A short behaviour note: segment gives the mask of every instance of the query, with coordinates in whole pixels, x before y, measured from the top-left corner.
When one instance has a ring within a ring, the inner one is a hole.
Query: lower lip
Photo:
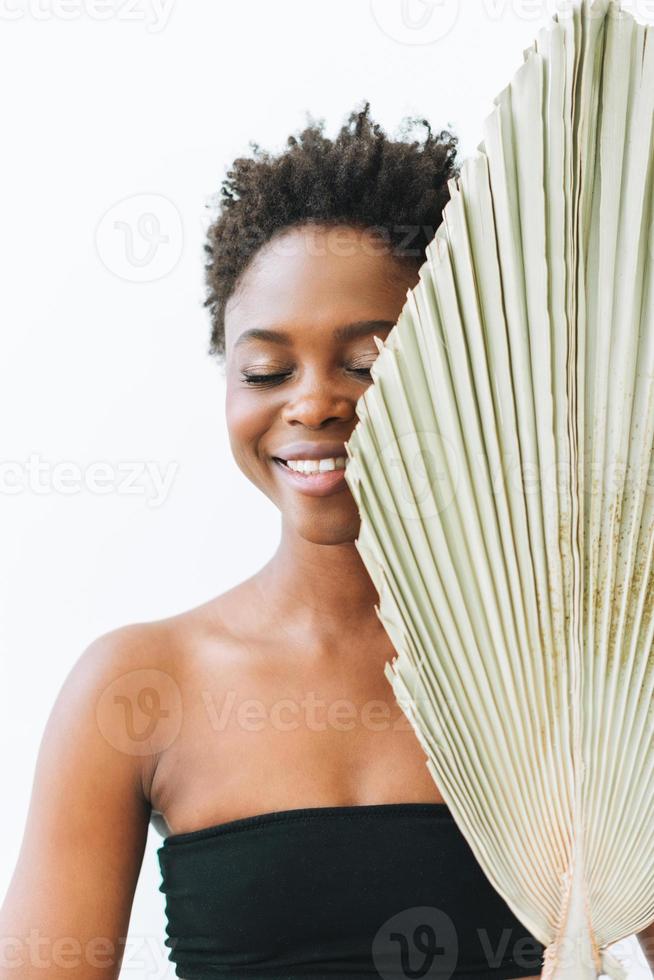
[[[277,460],[273,460],[274,463],[293,487],[303,493],[310,496],[328,496],[341,490],[347,486],[345,479],[345,469],[330,470],[322,472],[307,474],[296,472]]]

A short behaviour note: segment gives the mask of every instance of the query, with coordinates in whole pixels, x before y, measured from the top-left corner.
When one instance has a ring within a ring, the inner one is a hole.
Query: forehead
[[[346,226],[324,227],[305,226],[286,231],[269,242],[255,255],[226,307],[225,324],[228,342],[233,342],[244,329],[284,323],[288,325],[314,323],[334,324],[348,320],[369,319],[396,319],[409,287],[416,276],[389,254],[387,245],[370,231]]]

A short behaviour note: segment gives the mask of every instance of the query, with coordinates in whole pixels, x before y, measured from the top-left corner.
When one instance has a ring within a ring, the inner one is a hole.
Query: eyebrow
[[[395,321],[381,320],[365,320],[346,324],[336,328],[333,335],[337,341],[347,341],[370,335],[376,330],[386,330],[395,326]],[[242,333],[238,338],[234,346],[237,347],[244,343],[254,340],[266,341],[284,346],[291,346],[293,341],[291,336],[284,331],[265,328],[250,328]]]

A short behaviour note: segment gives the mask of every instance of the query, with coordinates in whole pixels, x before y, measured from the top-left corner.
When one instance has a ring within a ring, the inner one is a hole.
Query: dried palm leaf
[[[625,976],[607,947],[654,921],[654,488],[650,483],[654,429],[654,271],[653,212],[654,28],[646,28],[611,0],[574,0],[541,31],[509,85],[497,96],[476,155],[465,161],[415,287],[373,366],[373,382],[357,405],[358,423],[348,443],[347,481],[362,515],[358,549],[381,597],[377,612],[398,652],[385,672],[427,755],[427,766],[488,879],[525,926],[546,947],[543,977],[559,980]]]

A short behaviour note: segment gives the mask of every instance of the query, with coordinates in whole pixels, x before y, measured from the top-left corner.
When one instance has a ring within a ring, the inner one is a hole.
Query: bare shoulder
[[[54,701],[44,734],[42,751],[57,743],[62,732],[71,727],[72,718],[79,730],[84,730],[87,747],[91,745],[90,738],[104,747],[105,762],[130,770],[135,789],[143,791],[161,744],[174,720],[172,715],[167,719],[162,712],[177,690],[173,669],[174,659],[171,655],[170,630],[166,621],[132,623],[114,628],[94,638],[77,657],[68,671]]]
[[[114,628],[93,640],[77,660],[67,679],[68,703],[76,688],[80,687],[80,697],[93,700],[98,727],[119,752],[134,759],[145,798],[150,800],[153,781],[160,760],[167,750],[178,742],[193,713],[198,691],[208,674],[215,680],[237,662],[240,647],[237,620],[246,603],[247,583],[241,583],[228,591],[202,604],[162,619],[132,623]]]
[[[145,785],[149,780],[149,770],[155,768],[157,758],[178,735],[182,722],[184,690],[204,647],[212,639],[218,650],[226,633],[213,613],[217,606],[215,601],[159,620],[135,622],[116,627],[96,637],[80,655],[66,678],[64,699],[69,703],[77,695],[93,701],[98,726],[104,735],[111,738],[120,752],[143,761]]]
[[[76,660],[68,676],[73,684],[96,677],[100,681],[108,681],[124,672],[141,667],[156,666],[165,660],[165,645],[168,632],[166,620],[147,622],[136,622],[119,626],[99,635],[89,643]]]
[[[107,959],[98,975],[113,980],[118,975],[124,940],[147,837],[150,810],[143,779],[151,769],[156,752],[179,722],[177,685],[166,667],[168,627],[159,623],[125,625],[98,636],[78,655],[57,693],[41,737],[26,820],[15,867],[0,913],[0,936],[11,936],[20,951],[29,950],[29,938],[35,930],[58,941],[70,936],[83,952],[65,973],[69,980],[88,977],[87,954],[97,936],[109,943]],[[16,979],[35,975],[29,956]],[[51,961],[47,976],[64,978],[64,970]]]
[[[174,672],[176,660],[173,654],[174,632],[168,620],[125,624],[108,631],[93,639],[75,661],[66,678],[64,687],[69,697],[74,697],[78,690],[97,694],[96,705],[99,711],[103,696],[118,704],[122,703],[119,695],[127,696],[140,695],[147,681],[152,688],[160,688],[165,682],[165,675]]]
[[[119,626],[100,635],[90,642],[75,662],[67,678],[69,686],[96,682],[103,686],[119,682],[122,694],[139,695],[144,704],[143,689],[146,684],[164,694],[169,680],[178,685],[193,668],[196,657],[208,643],[218,650],[233,638],[227,621],[233,608],[238,607],[245,583],[241,583],[228,591],[202,604],[157,620],[135,622]]]

